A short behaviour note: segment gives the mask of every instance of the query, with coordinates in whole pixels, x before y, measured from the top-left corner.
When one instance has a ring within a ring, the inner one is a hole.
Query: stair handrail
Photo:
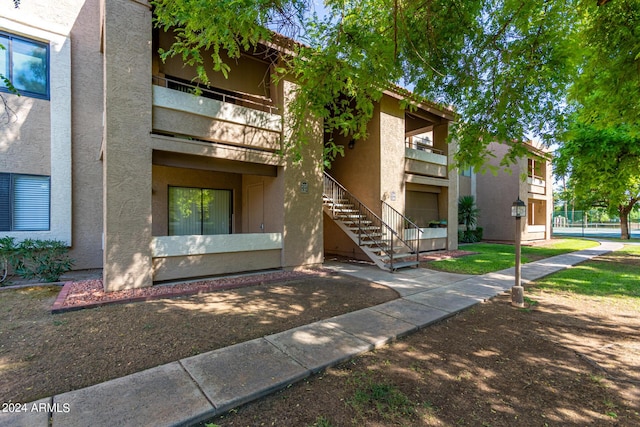
[[[422,231],[419,226],[410,219],[387,203],[383,199],[382,204],[382,215],[385,219],[387,223],[396,224],[400,223],[397,233],[398,238],[414,253],[416,254],[416,261],[419,262],[419,253],[420,235]],[[413,237],[409,238],[406,232],[408,230],[414,230]]]
[[[333,218],[337,218],[336,211],[336,200],[344,199],[354,206],[358,213],[365,216],[368,222],[372,224],[377,223],[381,231],[388,231],[392,236],[394,231],[383,222],[381,218],[377,215],[355,196],[350,192],[336,180],[324,171],[324,194],[334,202],[331,208]],[[382,245],[382,236],[379,240],[367,230],[366,226],[362,224],[362,219],[359,215],[356,225],[358,230],[358,245],[362,247],[363,243],[362,239],[363,234],[370,239],[371,242],[382,251],[389,254],[390,263],[391,269],[393,265],[393,250],[390,251]],[[391,238],[389,243],[393,244],[393,238]]]
[[[333,217],[336,218],[335,208],[335,201],[337,198],[335,194],[335,189],[338,188],[340,194],[339,197],[346,199],[355,206],[357,205],[357,210],[372,222],[377,222],[382,230],[383,229],[391,235],[389,243],[390,251],[383,247],[362,225],[360,217],[356,226],[358,227],[358,245],[362,247],[362,235],[363,233],[381,250],[388,254],[390,268],[393,272],[394,253],[393,248],[394,241],[393,236],[397,237],[399,241],[406,245],[411,250],[413,250],[398,234],[394,229],[387,224],[374,212],[363,203],[336,180],[325,171],[324,173],[323,190],[324,195],[333,201],[334,203],[331,209]]]

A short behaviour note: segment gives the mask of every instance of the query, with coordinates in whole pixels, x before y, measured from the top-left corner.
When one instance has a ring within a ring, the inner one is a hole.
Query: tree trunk
[[[618,208],[621,225],[621,240],[629,240],[630,238],[629,230],[628,225],[628,218],[630,210],[628,206],[620,205]]]

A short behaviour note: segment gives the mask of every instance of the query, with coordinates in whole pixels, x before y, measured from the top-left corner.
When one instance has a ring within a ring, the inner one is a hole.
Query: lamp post
[[[515,218],[516,222],[515,243],[515,282],[511,292],[511,305],[517,307],[524,308],[524,289],[521,285],[521,218],[526,216],[526,205],[519,197],[512,205],[511,212],[511,216]]]

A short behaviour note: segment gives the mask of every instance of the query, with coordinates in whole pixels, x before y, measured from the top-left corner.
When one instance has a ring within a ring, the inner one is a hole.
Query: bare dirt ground
[[[615,299],[542,291],[527,287],[527,298],[536,303],[525,309],[512,308],[506,294],[422,330],[388,346],[366,354],[209,422],[221,426],[503,426],[640,426],[640,313],[637,306]],[[49,310],[60,288],[50,287],[0,291],[0,402],[25,402],[93,384],[178,359],[291,328],[396,298],[395,292],[381,286],[351,278],[329,275],[322,277],[308,277],[178,298],[117,305],[52,315]]]
[[[640,313],[613,300],[541,292],[529,289],[529,296],[539,303],[527,309],[512,308],[509,295],[503,295],[373,352],[368,353],[267,398],[240,408],[210,422],[222,426],[564,426],[598,425],[640,426]]]
[[[201,353],[289,329],[348,312],[375,305],[397,298],[396,292],[382,286],[354,278],[325,274],[245,287],[171,299],[167,298],[135,303],[113,305],[53,315],[49,312],[61,288],[56,286],[0,290],[0,402],[26,403],[44,397],[80,388]]]

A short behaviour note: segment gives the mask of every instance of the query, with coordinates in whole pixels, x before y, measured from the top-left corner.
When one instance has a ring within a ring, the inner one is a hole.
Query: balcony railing
[[[527,183],[532,185],[541,186],[545,186],[546,184],[546,180],[545,182],[544,177],[538,176],[533,176],[529,175],[527,179]]]
[[[421,142],[419,142],[414,139],[412,140],[408,140],[404,143],[406,148],[414,149],[420,151],[432,153],[442,155],[444,155],[444,151],[435,148],[431,145]]]
[[[248,94],[229,91],[218,88],[204,88],[196,84],[193,84],[184,80],[173,77],[172,78],[157,76],[152,76],[152,84],[181,92],[194,94],[203,97],[220,101],[231,104],[235,104],[273,114],[280,114],[278,106],[273,105],[271,100]]]

